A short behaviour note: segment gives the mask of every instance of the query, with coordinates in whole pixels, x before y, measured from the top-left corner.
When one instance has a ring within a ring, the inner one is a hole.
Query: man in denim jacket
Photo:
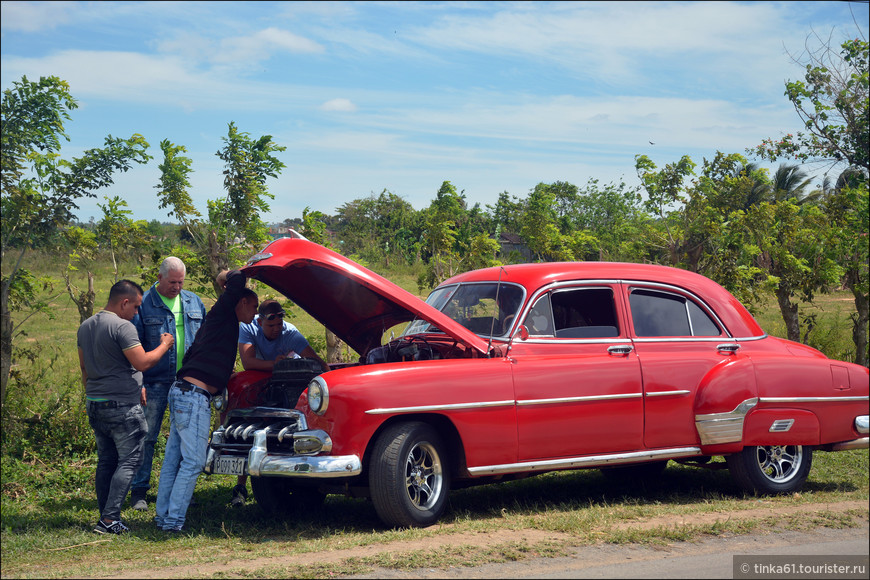
[[[132,481],[130,502],[134,510],[147,510],[146,494],[150,486],[150,482],[155,444],[159,435],[167,405],[169,389],[175,379],[185,352],[192,344],[197,333],[205,318],[206,310],[202,301],[195,293],[183,289],[186,270],[184,263],[178,257],[167,257],[160,265],[157,282],[144,294],[138,314],[132,321],[136,328],[145,351],[153,349],[158,344],[162,333],[168,333],[175,337],[176,348],[169,350],[154,367],[144,373],[143,380],[147,395],[145,414],[148,426],[148,431],[143,450],[143,463]]]

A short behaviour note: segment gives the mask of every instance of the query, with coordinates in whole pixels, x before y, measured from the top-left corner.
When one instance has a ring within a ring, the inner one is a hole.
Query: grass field
[[[439,525],[423,530],[388,530],[383,528],[368,501],[330,495],[322,512],[281,517],[263,513],[253,501],[238,510],[226,507],[235,478],[223,476],[201,476],[195,494],[198,504],[189,510],[186,536],[168,537],[152,524],[153,504],[147,512],[123,511],[133,531],[129,536],[105,539],[90,532],[97,517],[93,483],[95,464],[92,435],[86,421],[75,345],[78,311],[65,293],[54,298],[53,319],[36,316],[27,321],[18,344],[34,349],[34,358],[18,367],[23,381],[14,384],[3,420],[2,493],[2,577],[35,578],[153,575],[180,565],[189,566],[188,576],[213,577],[233,576],[322,578],[363,572],[375,566],[445,567],[563,553],[565,546],[607,542],[664,543],[686,541],[712,534],[739,534],[758,529],[811,526],[851,527],[867,519],[867,509],[824,514],[810,520],[796,516],[775,522],[764,516],[741,519],[720,518],[711,524],[675,524],[646,530],[621,525],[651,518],[746,512],[757,509],[856,502],[868,505],[868,450],[815,454],[811,475],[802,494],[760,498],[739,493],[725,470],[701,469],[672,463],[660,481],[650,484],[613,485],[596,470],[550,473],[520,481],[451,492],[449,510]],[[329,564],[310,564],[276,568],[261,564],[243,574],[206,571],[226,559],[238,563],[287,554],[326,553],[340,548],[377,546],[432,537],[484,533],[506,533],[544,530],[557,538],[546,542],[525,541],[451,551],[412,550],[398,558],[383,554],[378,561],[350,558]],[[850,293],[840,292],[821,296],[804,311],[817,317],[810,342],[835,358],[848,358],[851,344],[849,316],[853,310]],[[296,307],[290,320],[317,346],[324,329]],[[757,315],[764,329],[772,335],[783,336],[781,319],[772,299]],[[96,308],[103,307],[112,278],[106,267],[98,272]],[[59,257],[42,256],[35,273],[57,275],[64,264]],[[415,276],[407,274],[389,278],[417,295]],[[134,264],[124,263],[120,275],[139,281]],[[158,445],[152,483],[156,484],[165,438]],[[259,289],[261,299],[270,296],[264,288]],[[214,300],[203,294],[207,306]]]

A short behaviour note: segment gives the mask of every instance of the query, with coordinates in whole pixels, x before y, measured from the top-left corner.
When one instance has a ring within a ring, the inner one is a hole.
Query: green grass
[[[235,478],[223,476],[202,476],[194,494],[199,504],[189,509],[186,536],[168,536],[152,524],[153,506],[146,512],[123,511],[132,531],[127,537],[104,538],[90,532],[97,516],[93,491],[94,458],[56,463],[3,459],[2,474],[2,576],[23,578],[115,575],[146,569],[153,571],[178,566],[202,567],[231,560],[236,568],[257,560],[256,567],[242,575],[257,577],[292,576],[318,578],[370,571],[374,566],[410,570],[418,567],[443,568],[562,554],[567,547],[607,542],[616,544],[635,543],[655,545],[695,540],[710,535],[743,534],[762,530],[854,527],[867,518],[867,512],[826,514],[824,509],[812,519],[797,516],[773,518],[768,514],[777,508],[848,501],[868,502],[868,452],[864,450],[835,453],[817,453],[810,478],[801,494],[773,497],[747,496],[737,490],[726,472],[682,466],[672,462],[659,481],[649,484],[628,483],[616,486],[595,470],[550,473],[514,482],[490,485],[451,492],[449,509],[440,523],[427,529],[389,530],[381,525],[369,501],[330,495],[321,512],[280,517],[263,513],[253,501],[238,510],[226,507]],[[513,540],[477,546],[446,547],[435,550],[387,550],[368,557],[342,559],[336,562],[285,567],[264,564],[258,559],[292,555],[313,555],[394,542],[405,543],[427,538],[456,537],[462,534],[502,534],[517,530],[544,531],[552,540],[546,544]],[[715,521],[679,525],[673,522],[705,514],[717,516]],[[669,523],[650,528],[626,525],[663,517]],[[748,521],[727,514],[769,508]],[[190,574],[194,576],[219,577],[224,574]]]

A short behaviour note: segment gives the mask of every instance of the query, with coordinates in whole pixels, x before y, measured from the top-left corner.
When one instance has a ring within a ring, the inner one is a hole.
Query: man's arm
[[[127,359],[134,368],[138,371],[145,371],[156,365],[159,361],[174,344],[175,340],[171,334],[167,333],[163,333],[160,340],[160,344],[153,350],[146,352],[141,344],[134,346],[123,351]]]
[[[256,348],[254,344],[248,343],[239,343],[238,347],[239,353],[243,368],[246,370],[255,370],[271,372],[273,370],[275,361],[268,361],[260,359],[256,357]]]
[[[308,358],[316,360],[321,366],[324,372],[328,372],[330,369],[327,363],[320,358],[318,354],[314,351],[312,347],[308,346],[299,354],[304,358]]]
[[[85,365],[84,358],[83,350],[80,348],[78,348],[78,353],[80,365],[81,374],[82,378],[82,383],[86,388],[87,380],[87,373]]]

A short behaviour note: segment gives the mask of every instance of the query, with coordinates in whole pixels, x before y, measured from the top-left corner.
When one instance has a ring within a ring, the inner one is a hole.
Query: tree
[[[78,106],[70,93],[68,84],[56,77],[42,77],[37,83],[23,77],[3,93],[2,108],[2,174],[2,262],[11,264],[0,285],[0,311],[2,318],[0,325],[0,366],[0,405],[5,403],[13,355],[13,340],[17,327],[12,324],[10,305],[31,315],[42,306],[33,292],[34,287],[22,265],[27,249],[56,233],[59,227],[71,222],[78,207],[76,201],[82,197],[96,197],[95,191],[112,184],[114,172],[128,170],[133,163],[145,163],[151,158],[145,153],[149,145],[141,135],[135,134],[126,140],[107,136],[103,148],[87,149],[81,157],[65,160],[60,157],[61,139],[69,140],[64,130],[64,121],[70,120],[69,112]]]
[[[94,306],[96,297],[94,287],[94,275],[92,266],[97,248],[96,234],[92,231],[73,226],[64,230],[64,237],[68,254],[68,264],[63,276],[67,291],[71,299],[76,305],[80,315],[80,324],[94,314]],[[72,283],[72,274],[79,270],[80,265],[85,269],[87,289],[81,291]]]
[[[578,195],[573,209],[572,222],[573,229],[588,231],[596,241],[597,260],[606,261],[622,261],[637,262],[642,261],[645,256],[644,234],[647,229],[648,215],[641,209],[642,198],[637,188],[628,188],[625,183],[601,185],[594,179],[590,179],[584,187],[578,190]]]
[[[105,197],[106,204],[97,204],[103,212],[103,217],[97,224],[95,231],[97,241],[105,243],[109,248],[113,264],[114,282],[118,282],[119,276],[117,254],[124,250],[136,248],[143,252],[147,247],[145,230],[146,222],[131,220],[128,216],[132,214],[132,210],[126,209],[128,204],[117,195],[112,198]]]
[[[867,314],[868,296],[866,278],[866,213],[857,219],[846,217],[857,208],[833,210],[852,196],[860,208],[860,191],[866,190],[870,168],[870,131],[868,105],[870,101],[870,81],[868,77],[870,54],[867,41],[859,38],[844,40],[837,50],[830,35],[826,40],[814,34],[807,37],[806,52],[794,61],[805,66],[804,81],[786,81],[785,95],[793,105],[803,126],[801,131],[787,135],[779,140],[767,139],[753,150],[757,156],[770,160],[792,158],[807,162],[823,162],[833,166],[846,166],[840,176],[850,175],[850,192],[826,207],[833,212],[828,218],[845,228],[846,239],[856,244],[853,248],[841,247],[840,258],[844,260],[844,284],[853,291],[857,313],[853,328],[857,358],[867,365]]]
[[[778,140],[766,139],[752,151],[761,158],[771,160],[787,158],[809,161],[826,162],[833,165],[844,164],[848,167],[860,167],[869,172],[868,158],[870,154],[868,112],[868,42],[857,38],[844,41],[837,52],[830,38],[824,39],[814,34],[808,37],[804,56],[794,61],[805,66],[805,80],[787,81],[785,94],[792,103],[803,126],[801,131],[786,135]]]
[[[808,205],[801,206],[789,200],[772,203],[764,202],[750,209],[745,215],[745,229],[751,232],[760,251],[756,261],[760,268],[773,279],[777,301],[786,327],[787,337],[794,341],[801,341],[799,306],[793,299],[797,297],[804,301],[812,301],[815,294],[828,288],[839,281],[843,271],[834,261],[832,234],[825,215],[818,206]]]
[[[419,259],[421,229],[419,215],[408,202],[399,196],[385,189],[379,194],[353,200],[342,205],[337,211],[337,232],[342,242],[341,251],[347,255],[357,254],[366,262],[378,262],[383,261],[388,265],[392,255],[411,265]]]
[[[169,214],[180,221],[193,242],[198,268],[188,268],[189,275],[204,285],[210,284],[219,296],[222,290],[215,281],[220,272],[238,263],[253,250],[268,240],[267,230],[259,215],[270,208],[267,199],[273,198],[266,186],[267,179],[277,177],[285,166],[274,154],[287,149],[274,143],[269,134],[253,140],[247,133],[240,133],[231,121],[223,148],[215,153],[224,163],[224,177],[225,199],[207,200],[207,220],[197,210],[188,191],[190,187],[189,175],[192,171],[191,159],[183,155],[187,150],[164,139],[160,144],[165,158],[160,166],[161,177],[157,186],[160,209],[170,208]]]
[[[648,196],[644,204],[647,211],[658,218],[658,223],[661,227],[661,234],[649,239],[652,245],[665,253],[668,264],[676,266],[680,263],[684,249],[683,238],[684,232],[677,221],[668,219],[668,214],[687,202],[686,179],[694,174],[695,163],[687,156],[683,156],[678,162],[668,164],[660,171],[646,155],[636,155],[636,172]],[[656,234],[655,229],[651,233]]]
[[[870,243],[868,243],[870,212],[870,203],[868,203],[868,189],[866,180],[855,179],[851,184],[847,174],[840,182],[839,186],[825,201],[825,211],[835,229],[833,237],[836,241],[835,251],[839,262],[844,268],[844,284],[853,293],[856,311],[853,317],[853,326],[852,333],[855,346],[855,363],[870,366],[870,352],[868,352],[868,324],[870,324]]]

